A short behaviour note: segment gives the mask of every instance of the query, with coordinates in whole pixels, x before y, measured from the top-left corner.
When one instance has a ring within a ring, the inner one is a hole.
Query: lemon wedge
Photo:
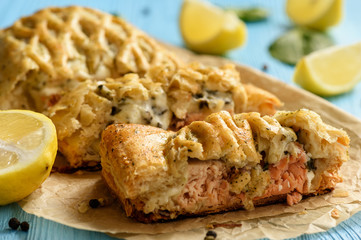
[[[323,49],[312,53],[304,57],[297,63],[294,75],[293,80],[304,88],[319,95],[330,96],[344,93],[351,90],[361,79],[361,42],[355,44],[344,46],[336,46]]]
[[[313,28],[319,30],[324,30],[339,23],[342,18],[342,14],[343,0],[287,0],[286,5],[286,10],[287,14],[294,23],[298,25]]]
[[[8,110],[4,111],[0,111],[0,205],[3,205],[21,200],[38,188],[41,184],[49,175],[53,165],[57,151],[57,139],[55,127],[51,120],[44,115],[30,111],[22,110]]]
[[[205,1],[199,0],[184,0],[181,10],[179,21],[181,34],[188,48],[199,53],[214,54],[223,54],[229,50],[236,48],[244,44],[247,38],[247,29],[245,23],[240,20],[234,12],[230,11],[225,11],[222,9]]]

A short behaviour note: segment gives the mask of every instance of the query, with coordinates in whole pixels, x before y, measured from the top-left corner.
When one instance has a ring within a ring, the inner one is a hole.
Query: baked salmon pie
[[[239,73],[232,64],[219,67],[210,67],[197,63],[185,64],[157,42],[119,17],[88,8],[72,6],[63,8],[47,8],[27,17],[21,18],[10,27],[0,31],[0,109],[18,108],[39,111],[50,117],[56,126],[59,144],[59,151],[65,156],[72,167],[93,166],[100,163],[99,148],[100,135],[107,125],[114,123],[130,123],[145,124],[165,129],[176,130],[196,120],[202,120],[210,114],[224,110],[232,114],[251,111],[259,111],[262,115],[273,114],[282,104],[279,99],[269,92],[248,84],[242,84]]]
[[[163,130],[156,127],[133,124],[116,124],[108,126],[102,135],[100,147],[102,170],[102,176],[112,192],[117,196],[127,215],[143,222],[149,222],[174,219],[180,216],[189,216],[200,215],[244,208],[250,210],[256,206],[286,201],[289,206],[298,203],[303,197],[327,193],[333,189],[342,179],[338,172],[341,166],[348,158],[349,138],[345,132],[323,123],[319,115],[304,108],[294,112],[280,111],[273,116],[262,116],[258,113],[243,113],[232,116],[225,111],[209,115],[204,121],[195,121],[176,132]]]
[[[41,10],[30,16],[19,19],[10,27],[0,31],[0,103],[1,109],[10,108],[25,108],[40,111],[45,110],[79,82],[89,79],[98,80],[103,80],[108,77],[116,78],[128,73],[137,73],[143,76],[150,67],[161,65],[164,70],[171,72],[176,69],[179,63],[172,53],[160,46],[152,39],[142,32],[131,25],[121,18],[102,12],[93,9],[75,6],[61,8],[55,7]]]
[[[99,150],[100,135],[107,125],[114,123],[134,123],[154,126],[159,128],[176,130],[196,120],[202,120],[212,113],[224,110],[232,114],[248,111],[250,109],[257,109],[263,114],[274,113],[276,108],[282,104],[274,95],[250,85],[243,85],[240,81],[239,73],[235,69],[233,65],[226,65],[222,67],[206,67],[200,64],[192,64],[179,68],[167,82],[156,82],[148,76],[141,77],[137,74],[127,74],[122,77],[114,79],[109,78],[102,81],[94,81],[88,80],[81,83],[62,97],[56,104],[48,108],[46,113],[53,121],[57,130],[60,152],[65,156],[72,167],[89,166],[97,165],[100,161]],[[258,95],[258,101],[252,101],[254,95]],[[152,68],[148,73],[152,75]]]

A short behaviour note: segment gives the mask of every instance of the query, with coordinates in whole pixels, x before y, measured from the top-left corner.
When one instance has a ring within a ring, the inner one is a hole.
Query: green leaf
[[[280,37],[269,47],[269,51],[272,56],[277,59],[285,63],[293,65],[297,63],[303,56],[307,55],[312,52],[328,47],[333,45],[333,40],[326,33],[308,29],[302,28],[297,28],[289,31]]]
[[[231,11],[235,12],[238,17],[242,20],[246,22],[253,22],[265,20],[269,15],[269,14],[268,10],[264,8],[255,7],[251,8],[233,8],[228,10]]]

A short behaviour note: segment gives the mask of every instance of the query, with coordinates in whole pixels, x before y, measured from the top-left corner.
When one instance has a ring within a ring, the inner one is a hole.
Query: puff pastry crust
[[[239,73],[235,69],[233,65],[226,65],[222,67],[206,67],[200,64],[194,63],[180,68],[168,79],[156,80],[149,78],[155,74],[152,67],[145,76],[140,78],[138,74],[128,74],[116,79],[107,79],[103,81],[94,81],[88,80],[81,83],[62,97],[54,106],[49,107],[46,113],[53,121],[57,128],[60,150],[73,167],[95,165],[100,162],[99,147],[100,135],[107,125],[114,123],[131,123],[144,124],[162,128],[176,130],[196,120],[202,120],[210,114],[224,110],[232,114],[244,112],[250,109],[256,109],[263,113],[274,113],[275,109],[282,104],[277,98],[261,89],[248,85],[243,85],[240,81]],[[253,100],[255,95],[262,100],[258,101]],[[252,93],[247,94],[251,88]]]
[[[108,77],[116,78],[127,73],[138,73],[142,75],[151,67],[160,65],[169,71],[177,68],[179,60],[174,57],[172,53],[162,48],[152,39],[119,17],[92,9],[75,6],[61,8],[46,8],[30,16],[19,19],[10,27],[0,31],[0,100],[2,108],[29,108],[42,111],[54,102],[54,94],[61,96],[78,82],[88,79],[102,80]]]
[[[202,120],[211,113],[225,110],[233,114],[248,111],[258,111],[262,114],[272,114],[283,104],[274,95],[254,86],[241,84],[240,75],[232,64],[219,67],[210,67],[197,63],[185,64],[151,38],[122,19],[106,13],[83,7],[72,6],[63,8],[46,8],[30,16],[19,19],[13,26],[0,31],[0,109],[19,108],[34,110],[44,113],[52,119],[57,128],[60,152],[65,156],[72,167],[91,166],[100,163],[99,144],[101,131],[110,123],[128,123],[147,124],[165,129],[176,130],[196,120]]]
[[[262,116],[258,113],[243,113],[232,116],[225,111],[209,115],[204,121],[195,121],[176,132],[162,130],[153,127],[134,124],[116,124],[108,126],[103,133],[100,148],[103,177],[111,190],[119,199],[127,215],[144,222],[175,219],[180,216],[201,215],[240,208],[253,209],[254,206],[268,204],[279,201],[286,201],[290,205],[296,204],[302,197],[326,193],[334,188],[342,179],[338,172],[341,166],[348,158],[349,138],[345,132],[323,123],[319,115],[305,108],[294,112],[282,111],[277,112],[274,117]]]

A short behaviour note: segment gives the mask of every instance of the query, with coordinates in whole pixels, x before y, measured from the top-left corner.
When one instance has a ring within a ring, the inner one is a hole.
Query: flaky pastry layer
[[[38,111],[46,114],[52,118],[58,131],[60,151],[68,160],[72,167],[95,165],[99,162],[99,146],[100,132],[110,123],[129,123],[148,124],[166,129],[176,130],[196,120],[202,120],[211,113],[226,110],[233,114],[246,111],[258,111],[264,114],[273,114],[282,104],[279,99],[272,94],[251,85],[240,84],[240,77],[233,65],[218,67],[209,67],[197,63],[185,64],[168,50],[161,46],[154,40],[121,18],[93,9],[75,6],[61,8],[57,7],[43,9],[30,16],[19,19],[10,27],[0,31],[0,109],[20,108]],[[137,75],[124,76],[132,73]]]
[[[136,217],[143,222],[174,219],[183,215],[199,215],[240,208],[251,209],[256,205],[265,204],[276,200],[285,199],[290,206],[302,200],[302,196],[316,195],[327,192],[343,179],[338,174],[339,167],[348,159],[349,138],[345,132],[323,123],[319,115],[305,108],[294,112],[278,111],[274,117],[262,116],[258,113],[243,113],[232,116],[226,111],[209,115],[204,121],[196,121],[176,132],[161,130],[153,127],[133,124],[116,124],[107,127],[102,136],[101,147],[102,175],[111,190],[119,199],[128,216]]]

